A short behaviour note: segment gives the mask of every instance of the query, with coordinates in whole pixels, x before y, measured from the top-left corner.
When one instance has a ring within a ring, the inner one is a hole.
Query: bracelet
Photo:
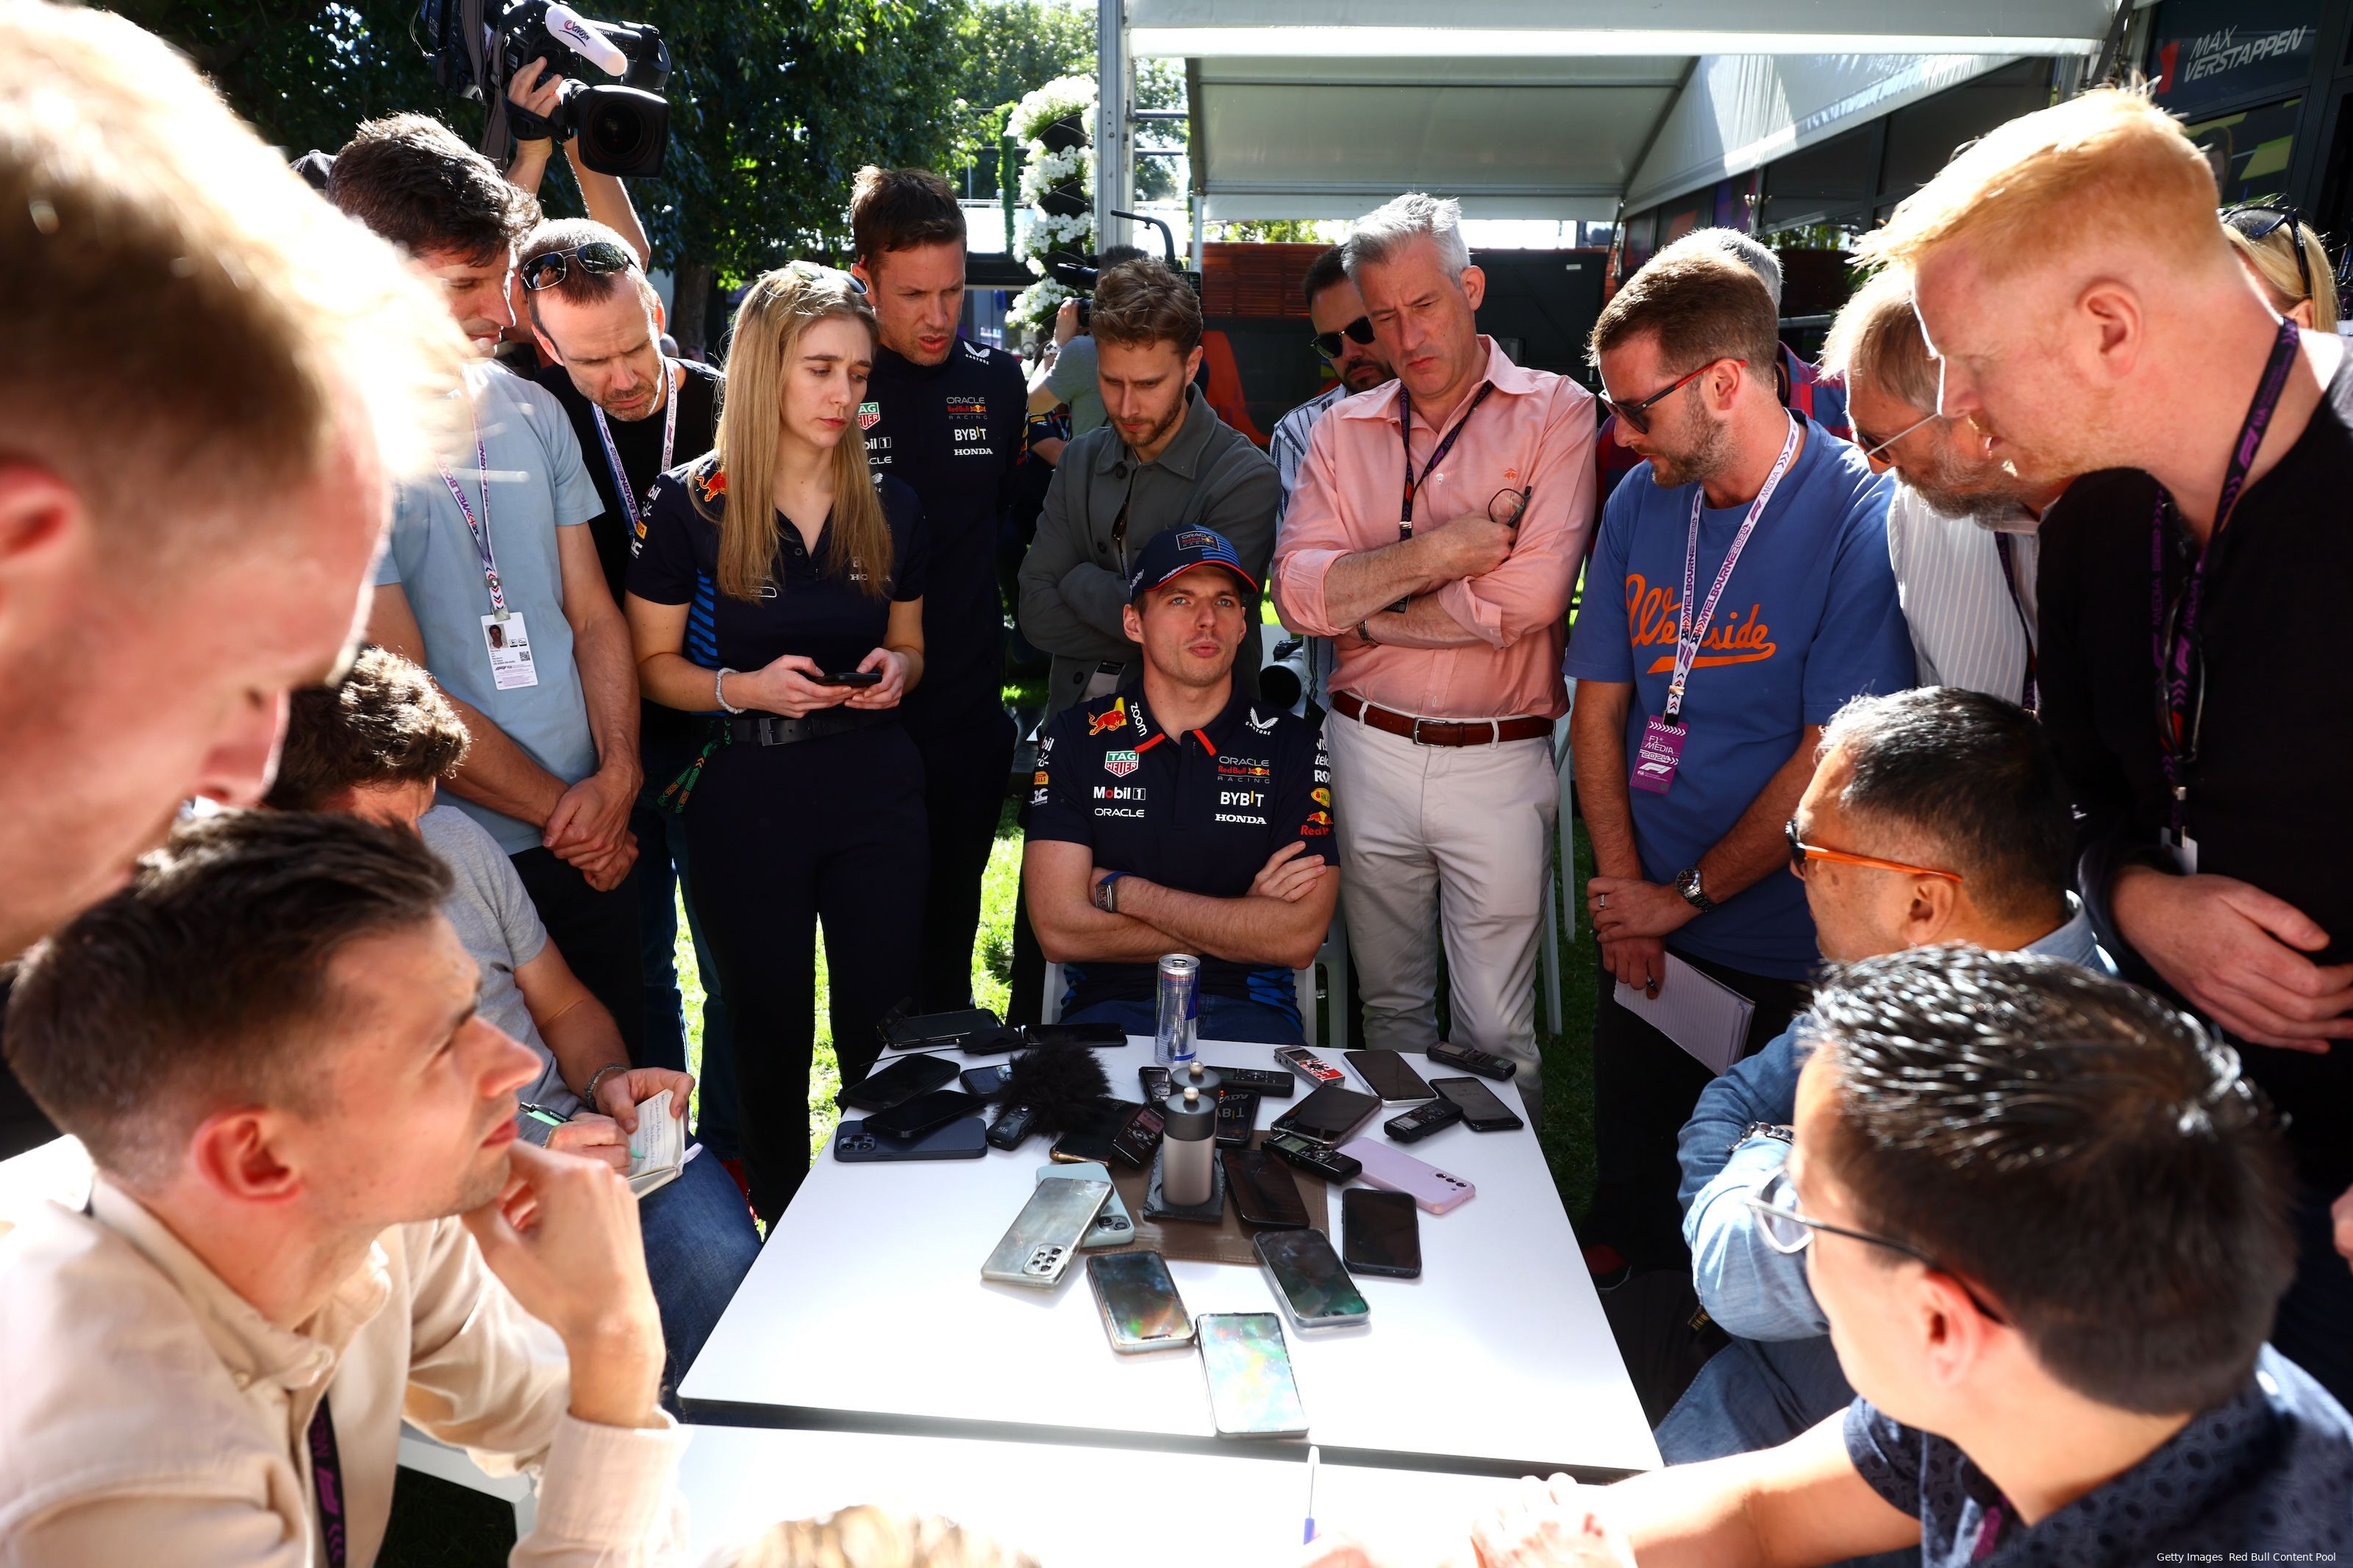
[[[727,676],[742,673],[733,668],[723,667],[714,672],[714,696],[720,708],[731,715],[744,713],[745,710],[729,703],[723,694],[723,680]]]
[[[602,1081],[609,1075],[617,1073],[626,1073],[630,1070],[627,1063],[614,1062],[601,1067],[591,1078],[582,1093],[582,1100],[592,1108],[596,1105],[596,1093]]]
[[[1097,908],[1106,912],[1117,913],[1114,883],[1128,873],[1121,871],[1113,871],[1105,876],[1092,889],[1092,900]]]

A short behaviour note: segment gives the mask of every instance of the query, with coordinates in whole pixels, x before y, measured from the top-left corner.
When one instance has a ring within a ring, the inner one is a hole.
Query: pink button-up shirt
[[[1327,614],[1324,585],[1336,561],[1398,542],[1404,475],[1397,383],[1344,400],[1317,421],[1275,544],[1272,575],[1282,621],[1294,631],[1334,638],[1337,664],[1330,684],[1383,708],[1422,717],[1476,719],[1532,715],[1557,718],[1568,708],[1560,669],[1567,605],[1590,537],[1595,499],[1593,396],[1570,378],[1516,366],[1483,334],[1493,393],[1469,419],[1451,452],[1415,497],[1415,530],[1425,532],[1454,517],[1483,514],[1497,490],[1533,488],[1511,556],[1490,574],[1449,583],[1436,592],[1439,602],[1479,643],[1429,650],[1367,643]],[[1415,472],[1420,474],[1443,434],[1416,405],[1410,434]]]

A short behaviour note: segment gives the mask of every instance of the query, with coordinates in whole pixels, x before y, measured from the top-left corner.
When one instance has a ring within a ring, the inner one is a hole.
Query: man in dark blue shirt
[[[2274,1114],[2232,1048],[2150,994],[2061,959],[1954,945],[1886,955],[1833,970],[1811,999],[1819,1041],[1799,1079],[1793,1146],[1782,1175],[1753,1198],[1774,1246],[1800,1252],[1856,1403],[1783,1447],[1584,1491],[1562,1476],[1473,1531],[1480,1561],[1521,1563],[1825,1563],[1918,1545],[1923,1568],[2098,1568],[2172,1561],[2331,1562],[2353,1541],[2353,1420],[2314,1379],[2263,1342],[2294,1268],[2289,1159]]]
[[[1065,965],[1065,1021],[1114,1021],[1134,1035],[1155,1029],[1156,960],[1183,952],[1201,958],[1199,1029],[1204,1038],[1304,1044],[1292,972],[1311,963],[1325,934],[1337,894],[1328,768],[1319,729],[1283,710],[1259,708],[1231,677],[1237,650],[1255,625],[1258,586],[1222,534],[1183,526],[1155,535],[1140,552],[1124,618],[1128,637],[1143,647],[1141,688],[1067,708],[1042,735],[1029,805],[1024,878],[1029,916],[1046,956]]]
[[[972,950],[979,919],[982,883],[1006,795],[1017,735],[1001,697],[1005,613],[995,564],[1000,517],[1009,501],[1023,450],[1027,388],[1015,356],[957,336],[965,276],[965,226],[952,186],[927,171],[868,168],[857,176],[851,208],[857,276],[866,286],[880,340],[859,417],[873,471],[906,481],[922,502],[930,566],[923,616],[927,678],[902,704],[902,720],[923,757],[930,867],[917,964],[916,1012],[956,1010],[971,1006]]]

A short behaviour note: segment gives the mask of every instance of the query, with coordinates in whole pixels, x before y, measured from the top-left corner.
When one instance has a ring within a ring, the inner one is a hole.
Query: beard
[[[1378,361],[1358,360],[1351,363],[1341,374],[1340,378],[1351,395],[1359,394],[1374,389],[1393,378],[1394,374],[1388,365]]]
[[[1729,460],[1733,441],[1729,426],[1708,417],[1703,411],[1694,410],[1676,435],[1683,448],[1678,452],[1656,451],[1651,458],[1654,484],[1671,489],[1696,482],[1703,482],[1719,473]]]
[[[1947,444],[1936,450],[1930,461],[1901,475],[1905,482],[1935,510],[1948,517],[1965,518],[1987,528],[2014,521],[2031,494],[2040,493],[2039,487],[2029,485],[2008,467],[1971,469]]]

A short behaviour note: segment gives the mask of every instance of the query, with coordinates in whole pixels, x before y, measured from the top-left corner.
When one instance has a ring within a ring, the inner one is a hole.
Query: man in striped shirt
[[[1915,311],[1907,273],[1890,269],[1869,281],[1841,310],[1824,346],[1823,374],[1844,378],[1856,441],[1876,466],[1893,469],[1900,482],[1887,511],[1889,553],[1922,684],[1962,687],[2036,708],[2038,531],[2042,516],[2066,485],[2022,480],[1988,452],[1981,434],[1966,421],[1937,416],[1939,379]]]
[[[1372,390],[1394,379],[1395,373],[1376,342],[1362,297],[1345,269],[1342,248],[1335,245],[1312,263],[1302,285],[1314,333],[1314,347],[1337,377],[1335,384],[1286,414],[1277,425],[1269,447],[1282,484],[1277,516],[1279,523],[1290,500],[1313,427],[1324,412],[1346,397]]]

